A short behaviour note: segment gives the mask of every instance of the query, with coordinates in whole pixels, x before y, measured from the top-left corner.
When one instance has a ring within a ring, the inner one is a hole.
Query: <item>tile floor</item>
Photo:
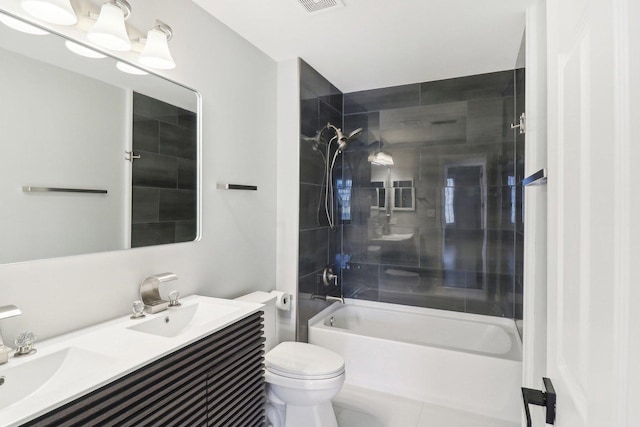
[[[519,424],[435,405],[345,384],[339,394],[332,400],[339,427],[519,427]]]

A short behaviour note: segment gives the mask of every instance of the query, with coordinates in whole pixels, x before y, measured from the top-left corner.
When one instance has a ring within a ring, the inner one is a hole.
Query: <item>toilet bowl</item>
[[[310,344],[295,342],[282,342],[265,355],[265,380],[267,384],[268,415],[269,421],[273,427],[337,427],[337,421],[332,407],[331,400],[340,390],[345,380],[344,359],[339,355],[322,347]]]

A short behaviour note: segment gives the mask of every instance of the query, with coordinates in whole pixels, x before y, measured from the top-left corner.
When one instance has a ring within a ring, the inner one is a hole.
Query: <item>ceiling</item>
[[[521,43],[525,22],[525,9],[530,0],[344,0],[344,7],[333,7],[317,13],[308,13],[297,0],[192,0],[276,61],[300,57],[322,74],[343,92],[348,92],[504,70],[514,68]]]

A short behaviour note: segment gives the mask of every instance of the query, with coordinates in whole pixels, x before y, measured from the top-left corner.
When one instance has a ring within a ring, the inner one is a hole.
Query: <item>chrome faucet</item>
[[[149,313],[157,313],[166,310],[169,305],[169,301],[164,300],[160,297],[159,288],[160,283],[176,280],[178,279],[177,275],[169,272],[149,276],[143,280],[140,285],[140,298],[145,306],[145,310]]]
[[[9,305],[5,306],[0,306],[0,319],[3,319],[20,315],[22,314],[21,310],[14,305]],[[12,349],[4,344],[1,332],[0,335],[0,364],[8,363],[8,356]]]

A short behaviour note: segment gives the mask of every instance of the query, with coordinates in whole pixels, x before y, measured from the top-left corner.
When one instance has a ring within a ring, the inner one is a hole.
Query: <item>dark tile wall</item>
[[[365,131],[344,153],[342,176],[352,182],[347,219],[341,222],[342,240],[342,259],[349,259],[341,271],[342,291],[348,297],[515,318],[522,317],[522,264],[523,254],[522,177],[524,169],[524,139],[509,128],[524,107],[524,70],[501,72],[344,94],[344,128],[350,130],[361,126]],[[373,165],[368,160],[378,149],[391,154],[395,162],[391,167]],[[394,205],[396,191],[403,199],[407,207]],[[384,207],[380,207],[380,185],[385,188]],[[399,194],[398,185],[410,185]]]
[[[307,341],[307,320],[326,307],[326,303],[311,299],[311,295],[340,295],[339,287],[326,287],[322,284],[321,277],[324,267],[333,264],[340,251],[340,232],[330,228],[324,212],[325,196],[325,187],[324,183],[325,173],[326,142],[333,134],[323,128],[329,123],[337,127],[342,128],[342,93],[308,64],[300,60],[300,127],[301,131],[300,146],[300,210],[298,286],[299,290],[298,301],[298,341]],[[316,141],[309,141],[322,131],[322,136]],[[340,169],[337,165],[335,171]]]
[[[332,295],[513,318],[522,318],[523,210],[524,137],[509,128],[524,109],[524,69],[342,94],[310,66],[301,60],[300,69],[301,86],[299,303],[298,340],[307,341],[307,320],[324,308],[327,303],[309,300],[312,295]],[[341,127],[347,133],[358,128],[365,130],[337,160],[334,177],[350,183],[347,200],[340,203],[335,195],[337,227],[331,230],[324,214],[324,183],[326,142],[332,135],[311,141],[328,122]],[[341,287],[324,286],[321,281],[322,269],[329,264],[339,275]],[[393,156],[394,165],[390,167],[375,165],[369,160],[379,150]]]
[[[133,162],[132,183],[132,214],[131,247],[138,247],[195,240],[197,232],[196,162],[197,144],[196,114],[138,93],[134,93],[133,102],[133,149],[135,154],[141,157]]]

